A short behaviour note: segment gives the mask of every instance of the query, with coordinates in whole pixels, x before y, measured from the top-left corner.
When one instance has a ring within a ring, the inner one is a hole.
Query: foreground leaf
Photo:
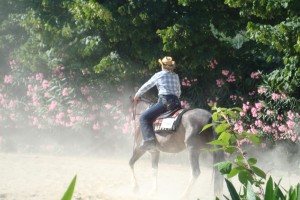
[[[78,175],[75,175],[68,188],[61,200],[71,200],[73,195],[76,182],[77,176]]]
[[[230,195],[232,199],[233,200],[240,200],[240,198],[236,190],[231,182],[227,179],[225,179],[227,186],[228,189],[230,193]]]
[[[273,184],[273,182],[272,177],[270,177],[267,182],[265,193],[265,198],[266,200],[269,199],[271,200],[274,199]]]
[[[247,200],[256,200],[256,197],[254,191],[253,191],[251,183],[248,181],[247,188]]]

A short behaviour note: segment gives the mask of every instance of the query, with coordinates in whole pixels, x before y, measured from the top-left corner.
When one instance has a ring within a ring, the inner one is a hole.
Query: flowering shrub
[[[262,72],[258,71],[243,75],[242,71],[237,70],[233,71],[225,68],[221,68],[216,60],[211,60],[207,70],[215,72],[214,81],[215,79],[214,85],[205,84],[206,90],[200,90],[201,94],[196,97],[206,98],[206,103],[213,105],[216,103],[222,106],[233,106],[242,107],[242,111],[240,113],[240,118],[235,125],[235,131],[241,133],[245,131],[254,134],[259,134],[267,138],[267,141],[272,143],[279,141],[300,142],[299,117],[298,106],[300,101],[291,97],[286,93],[273,87],[267,80],[267,76],[263,75]],[[190,78],[185,77],[182,81],[182,90],[188,94],[195,91],[197,87],[194,80],[197,80],[198,84],[204,82],[200,79]],[[246,139],[240,142],[247,142]]]
[[[299,114],[290,108],[287,103],[291,100],[283,93],[274,93],[270,88],[264,87],[259,87],[257,91],[261,98],[260,102],[254,102],[250,103],[248,102],[244,103],[242,107],[244,109],[240,112],[241,120],[236,124],[235,131],[242,132],[245,128],[249,130],[255,134],[261,134],[272,141],[287,140],[294,142],[300,142],[299,119]],[[246,126],[242,125],[244,124],[249,124]]]
[[[130,132],[130,128],[131,119],[128,110],[124,110],[121,100],[124,88],[120,87],[117,88],[118,97],[108,102],[107,101],[112,98],[106,86],[98,80],[95,74],[86,69],[79,71],[65,70],[64,66],[56,66],[53,71],[45,74],[25,72],[22,68],[19,68],[15,62],[11,63],[12,73],[4,76],[4,82],[0,88],[0,100],[1,104],[0,109],[1,113],[0,118],[0,123],[3,128],[18,128],[27,125],[41,129],[48,129],[60,127],[70,128],[75,130],[79,130],[83,128],[101,132],[106,127],[112,126],[116,130],[125,133]]]

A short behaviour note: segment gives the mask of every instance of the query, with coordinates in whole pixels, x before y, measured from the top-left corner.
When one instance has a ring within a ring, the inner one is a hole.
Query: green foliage
[[[294,188],[292,185],[289,190],[284,193],[278,184],[274,183],[271,175],[266,182],[267,174],[257,166],[257,158],[247,158],[247,153],[243,149],[242,143],[245,139],[254,144],[259,144],[260,142],[259,136],[252,133],[235,131],[234,125],[239,118],[238,112],[242,110],[238,108],[224,108],[216,107],[216,103],[212,108],[213,112],[213,123],[205,126],[202,131],[214,125],[216,133],[218,134],[218,139],[214,141],[210,142],[210,144],[219,146],[217,150],[221,149],[230,154],[235,156],[234,160],[217,163],[216,165],[221,174],[227,175],[226,183],[231,199],[236,200],[257,200],[262,199],[269,200],[278,199],[295,200],[300,198],[300,183]],[[228,179],[234,177],[237,176],[239,181],[242,185],[242,191],[238,192],[237,191],[234,186]],[[226,200],[230,198],[225,196]],[[266,185],[264,189],[264,185]]]
[[[269,77],[264,79],[275,89],[274,92],[282,91],[282,90],[293,97],[299,98],[299,82],[300,78],[299,67],[300,62],[299,57],[299,45],[300,23],[300,19],[299,14],[300,4],[298,0],[285,0],[287,1],[275,0],[262,1],[256,0],[251,0],[246,3],[238,0],[226,0],[225,3],[232,7],[240,9],[240,15],[244,17],[248,17],[249,21],[247,27],[247,33],[250,39],[267,46],[271,49],[273,49],[281,54],[281,63],[276,64],[280,69],[273,71]],[[279,59],[276,55],[270,53],[267,57],[267,61],[269,62]]]
[[[77,175],[75,175],[67,189],[63,196],[61,200],[71,200],[73,195],[76,183]]]

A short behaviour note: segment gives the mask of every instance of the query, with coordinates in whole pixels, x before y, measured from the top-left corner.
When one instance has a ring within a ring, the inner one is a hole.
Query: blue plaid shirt
[[[180,81],[178,75],[174,73],[167,71],[162,70],[162,71],[155,73],[147,82],[143,84],[139,90],[137,92],[135,96],[139,96],[140,97],[150,89],[156,85],[158,90],[158,95],[175,95],[179,98],[181,94],[181,90]]]

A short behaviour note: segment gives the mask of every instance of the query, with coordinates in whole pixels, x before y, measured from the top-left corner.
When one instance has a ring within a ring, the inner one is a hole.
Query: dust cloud
[[[150,194],[152,187],[152,174],[150,154],[146,153],[135,165],[136,176],[141,190],[137,192],[132,191],[132,182],[131,171],[128,164],[132,151],[133,143],[132,128],[125,135],[111,126],[101,130],[101,134],[90,130],[71,131],[67,129],[57,129],[44,131],[30,128],[22,129],[6,129],[1,131],[0,136],[1,140],[0,147],[0,200],[55,200],[61,198],[73,177],[77,174],[77,181],[73,199],[80,200],[175,200],[180,198],[191,177],[191,172],[188,159],[188,153],[184,151],[178,154],[161,154],[158,173],[158,189],[156,193]],[[278,182],[282,178],[281,185],[287,188],[300,182],[299,169],[299,151],[295,150],[293,156],[287,155],[287,147],[281,146],[272,150],[249,148],[249,155],[258,158],[258,165]],[[208,152],[203,151],[200,158],[201,174],[193,189],[189,199],[199,199],[207,200],[214,199],[212,177],[212,157]],[[123,105],[130,107],[127,98]],[[229,194],[224,183],[224,194]],[[232,181],[238,186],[237,180]]]

